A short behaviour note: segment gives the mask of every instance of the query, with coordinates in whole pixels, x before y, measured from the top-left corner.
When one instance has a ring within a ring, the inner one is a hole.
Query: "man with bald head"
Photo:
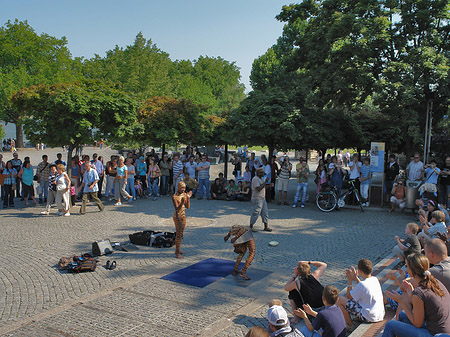
[[[430,263],[434,265],[430,270],[431,274],[437,279],[442,282],[449,292],[450,290],[450,260],[448,256],[448,252],[446,244],[440,239],[432,239],[428,240],[425,246],[425,254],[428,259]]]
[[[263,168],[259,167],[256,171],[255,177],[253,177],[251,185],[252,187],[252,195],[251,199],[253,206],[253,210],[250,221],[250,227],[252,231],[256,231],[253,227],[257,220],[260,215],[264,224],[264,231],[272,232],[272,229],[268,227],[268,219],[269,221],[268,212],[268,208],[267,203],[265,197],[265,192],[266,183],[270,183],[270,178],[263,179],[265,172]]]

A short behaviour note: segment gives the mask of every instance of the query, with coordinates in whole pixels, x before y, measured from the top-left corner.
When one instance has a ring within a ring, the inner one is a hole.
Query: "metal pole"
[[[428,140],[427,155],[427,159],[425,163],[428,163],[428,156],[430,155],[431,139],[433,114],[433,101],[429,101],[429,123]]]
[[[427,101],[426,121],[425,133],[424,146],[424,152],[423,157],[424,159],[424,163],[426,163],[427,153],[427,145],[428,137],[429,119],[429,105]]]

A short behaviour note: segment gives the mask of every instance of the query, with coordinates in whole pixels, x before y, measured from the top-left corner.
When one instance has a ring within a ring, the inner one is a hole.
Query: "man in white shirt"
[[[360,179],[359,181],[360,175],[360,170],[362,166],[362,164],[359,160],[359,158],[358,154],[354,154],[350,163],[349,161],[350,175],[350,180],[353,180],[354,185],[356,189],[360,190]],[[357,205],[357,199],[356,201],[353,193],[351,197],[350,203],[353,204]]]
[[[347,292],[347,296],[340,296],[339,305],[343,313],[346,322],[349,329],[353,328],[353,323],[351,315],[353,315],[356,320],[364,322],[378,322],[383,320],[385,314],[383,296],[382,290],[379,282],[377,278],[371,275],[373,267],[371,261],[363,258],[359,260],[357,267],[357,272],[353,265],[350,269],[346,269],[346,276],[348,281]],[[353,289],[352,282],[355,281],[357,285]],[[362,277],[361,281],[358,276]]]

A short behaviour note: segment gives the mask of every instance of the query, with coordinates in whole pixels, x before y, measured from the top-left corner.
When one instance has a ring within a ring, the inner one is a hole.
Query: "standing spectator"
[[[274,155],[271,159],[270,161],[271,169],[271,181],[270,194],[271,200],[274,200],[275,198],[275,189],[276,179],[279,173],[280,168],[279,167],[277,159],[278,158]]]
[[[191,178],[195,179],[197,175],[195,174],[197,173],[196,168],[197,168],[197,164],[194,160],[194,155],[191,155],[189,158],[189,162],[188,160],[185,164],[185,169],[187,174],[188,172]]]
[[[75,194],[78,195],[80,191],[79,192],[80,178],[80,172],[81,172],[79,163],[74,157],[71,161],[71,183],[72,185],[75,189]]]
[[[154,201],[158,199],[158,192],[159,178],[161,174],[160,168],[159,167],[156,163],[155,159],[152,155],[149,159],[148,178],[149,191],[149,195],[150,197],[153,193],[153,199]]]
[[[144,156],[140,156],[136,166],[137,177],[138,176],[143,185],[144,194],[147,190],[147,178],[146,180],[147,174],[147,164],[144,159]]]
[[[266,188],[266,184],[270,182],[270,178],[268,177],[264,180],[263,178],[265,174],[265,170],[261,167],[256,170],[256,174],[252,181],[252,197],[253,211],[250,220],[250,227],[252,231],[256,231],[253,227],[257,220],[260,215],[264,225],[264,231],[272,232],[272,229],[268,227],[269,216],[268,211],[267,203],[265,198]]]
[[[441,198],[441,202],[447,210],[450,210],[450,155],[447,155],[444,161],[444,163],[441,169],[440,179],[441,193],[440,192]]]
[[[61,153],[57,153],[57,158],[55,162],[53,163],[56,165],[62,164],[66,167],[67,166],[65,161],[63,160],[62,159],[62,155]]]
[[[350,171],[350,175],[349,179],[353,181],[354,185],[357,190],[360,190],[360,180],[359,182],[360,175],[360,171],[362,164],[359,160],[359,157],[357,153],[352,156],[352,160],[349,164]],[[357,200],[355,198],[355,194],[351,194],[350,204],[357,204]]]
[[[34,186],[33,178],[34,176],[33,168],[32,167],[30,161],[25,161],[21,170],[18,175],[22,179],[23,189],[24,189],[23,196],[25,200],[25,204],[28,205],[28,201],[30,197],[33,200],[34,204],[37,204],[35,197]]]
[[[424,166],[423,162],[420,161],[420,155],[419,153],[415,153],[413,159],[408,165],[406,169],[406,173],[407,177],[408,180],[417,181],[422,179],[424,171]]]
[[[321,189],[322,184],[325,184],[327,181],[327,177],[326,168],[322,159],[320,159],[319,162],[318,166],[316,170],[317,189],[316,193],[319,193]]]
[[[118,162],[116,170],[117,174],[114,180],[115,192],[115,198],[117,201],[114,205],[114,206],[118,206],[122,205],[121,200],[121,195],[126,201],[127,199],[130,203],[132,200],[132,196],[131,196],[127,193],[125,189],[127,184],[127,168],[125,164],[124,163],[124,157],[120,155]]]
[[[49,167],[50,172],[49,172],[47,184],[48,194],[48,198],[46,204],[46,208],[45,210],[41,212],[41,214],[46,215],[48,215],[52,204],[56,198],[57,189],[56,188],[57,169],[55,164],[50,164]]]
[[[414,254],[407,257],[407,270],[412,279],[419,284],[415,289],[410,282],[404,282],[405,291],[401,296],[399,293],[386,291],[387,296],[400,304],[403,310],[399,313],[398,320],[391,320],[387,322],[384,330],[383,337],[407,337],[438,336],[438,334],[450,334],[450,297],[449,293],[442,283],[433,276],[429,269],[429,261],[423,254]]]
[[[135,180],[136,170],[136,169],[133,163],[133,159],[128,157],[127,162],[127,168],[128,172],[127,177],[127,184],[126,189],[127,187],[127,193],[131,194],[133,198],[133,200],[136,200]]]
[[[242,166],[242,161],[240,156],[236,152],[235,154],[234,152],[233,157],[232,165],[234,165],[233,175],[234,175],[236,180],[239,180],[240,176],[241,178]],[[241,151],[243,150],[239,147],[241,150]]]
[[[363,204],[361,205],[368,207],[369,205],[368,196],[369,198],[369,189],[371,181],[372,175],[370,164],[370,159],[365,157],[364,161],[364,165],[361,166],[360,173],[360,192],[363,200]]]
[[[392,188],[394,187],[394,183],[398,180],[398,175],[400,171],[400,167],[399,167],[395,157],[395,154],[391,153],[389,156],[389,161],[385,164],[384,165],[384,195],[386,199],[386,203],[388,203],[390,199]]]
[[[14,208],[14,192],[13,187],[16,183],[17,172],[13,167],[12,161],[10,159],[6,164],[6,168],[4,169],[2,174],[4,178],[4,184],[3,186],[5,190],[5,193],[3,207],[6,208],[9,206]]]
[[[99,177],[98,184],[98,189],[99,187],[98,194],[98,198],[102,199],[102,191],[104,172],[104,168],[103,164],[100,159],[99,161],[98,154],[96,153],[93,154],[93,159],[91,162],[96,170]],[[76,191],[78,191],[78,187],[76,187]],[[77,192],[76,192],[77,194],[79,193]]]
[[[345,166],[347,166],[349,164],[350,160],[350,154],[348,150],[347,150],[345,154],[344,161]]]
[[[106,168],[107,174],[107,184],[105,192],[105,197],[109,197],[109,201],[112,201],[115,190],[114,182],[117,175],[117,158],[116,160],[114,156],[111,156],[111,160],[107,162]]]
[[[22,167],[22,161],[17,157],[19,157],[17,152],[14,152],[13,157],[13,159],[11,160],[13,167],[16,171],[17,173],[20,172],[20,171]],[[17,198],[21,197],[21,190],[20,177],[17,175],[15,179],[16,189],[15,193]],[[23,196],[22,199],[23,201]]]
[[[173,168],[173,184],[177,189],[177,187],[179,183],[183,178],[183,170],[184,166],[182,160],[181,162],[180,158],[178,154],[175,154],[173,157],[172,170]]]
[[[41,188],[41,192],[39,195],[39,203],[47,202],[48,193],[49,189],[49,185],[50,167],[48,161],[48,156],[43,154],[42,158],[42,162],[38,164],[37,168],[36,173],[38,180],[36,181],[40,184]]]
[[[432,159],[429,165],[424,166],[426,177],[424,184],[428,183],[433,184],[436,188],[436,192],[437,190],[437,186],[438,178],[441,172],[441,170],[437,167],[437,163],[436,160]]]
[[[446,244],[440,239],[432,239],[428,240],[425,246],[425,255],[433,266],[430,269],[431,274],[443,284],[450,293],[450,261]]]
[[[97,196],[98,188],[98,183],[97,185],[99,179],[98,174],[96,170],[91,169],[90,165],[88,162],[84,164],[85,166],[85,173],[83,176],[83,180],[80,188],[83,192],[82,205],[80,210],[80,214],[84,215],[86,212],[86,205],[88,201],[88,196],[96,203],[100,211],[104,211],[104,207],[101,201]]]
[[[58,174],[56,178],[56,202],[58,210],[57,215],[70,216],[69,210],[70,208],[70,179],[65,172],[65,168],[64,164],[57,164],[57,172]],[[63,206],[62,200],[65,204]]]
[[[206,192],[206,197],[209,201],[210,199],[210,189],[209,185],[210,173],[210,163],[205,159],[207,159],[206,154],[203,154],[201,158],[202,161],[199,163],[196,169],[198,173],[199,191],[199,195],[198,199],[200,200],[204,198],[203,197],[204,189]]]
[[[260,166],[264,169],[264,173],[263,180],[267,181],[266,182],[266,186],[265,197],[267,202],[270,202],[271,200],[270,185],[271,187],[271,177],[272,169],[270,164],[268,161],[266,156],[265,155],[261,155],[261,161],[262,165]],[[268,180],[265,179],[268,178]]]
[[[279,171],[277,187],[278,193],[278,205],[281,205],[282,199],[282,192],[284,195],[284,205],[289,205],[287,201],[287,194],[290,175],[291,175],[292,165],[289,161],[289,157],[287,156],[283,156],[281,160],[282,161],[278,160],[280,165],[280,169]]]
[[[341,161],[337,161],[335,165],[333,162],[330,165],[330,171],[329,173],[331,178],[330,179],[331,185],[335,187],[336,188],[338,193],[338,197],[341,195],[343,184],[344,177],[347,172],[342,166],[342,162]]]
[[[364,322],[378,322],[383,320],[385,314],[384,305],[384,301],[381,287],[378,279],[374,276],[372,276],[372,261],[365,259],[360,259],[357,266],[357,272],[353,265],[350,269],[346,269],[346,276],[348,281],[347,292],[347,296],[341,296],[339,302],[340,307],[343,313],[346,322],[349,329],[352,329],[353,325],[352,317],[349,314],[353,315],[356,320]],[[357,284],[353,290],[352,283],[354,280]],[[359,280],[359,275],[363,279]]]
[[[2,175],[2,173],[6,166],[5,162],[3,160],[3,156],[4,155],[0,154],[0,175]],[[3,182],[0,187],[1,189],[1,200],[3,200],[4,199],[4,195],[5,191],[4,192]]]
[[[170,175],[170,171],[171,163],[168,157],[168,153],[164,153],[162,160],[159,163],[159,165],[161,173],[161,195],[167,195],[168,191],[168,187]]]
[[[396,205],[397,204],[402,211],[405,207],[406,203],[406,188],[404,185],[404,181],[399,179],[398,183],[395,183],[391,191],[392,196],[390,198],[391,208],[388,212],[393,212]]]
[[[252,152],[249,159],[247,160],[246,167],[248,167],[251,174],[251,180],[255,175],[255,153]]]
[[[302,208],[305,207],[305,204],[308,191],[308,178],[310,173],[309,168],[309,167],[306,162],[307,161],[303,159],[296,167],[297,171],[297,181],[298,183],[296,193],[292,207],[294,208],[296,207],[300,197],[301,195],[301,203],[300,205]]]

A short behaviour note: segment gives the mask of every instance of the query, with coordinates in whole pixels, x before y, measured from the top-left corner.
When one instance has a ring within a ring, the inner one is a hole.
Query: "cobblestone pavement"
[[[70,217],[56,217],[54,208],[49,216],[40,216],[41,207],[27,207],[20,201],[16,201],[16,208],[0,210],[0,253],[2,260],[0,271],[0,336],[103,336],[109,335],[128,336],[191,336],[197,334],[208,336],[243,336],[252,325],[265,325],[264,315],[269,301],[275,297],[282,298],[288,310],[289,305],[282,290],[283,285],[298,260],[319,260],[328,262],[328,268],[323,278],[323,284],[333,283],[341,289],[345,284],[344,268],[356,263],[361,256],[377,262],[390,252],[394,244],[393,235],[402,235],[405,224],[413,219],[410,214],[379,212],[344,209],[339,212],[321,213],[311,202],[303,209],[271,204],[269,208],[272,233],[260,232],[255,233],[257,247],[255,259],[250,268],[266,269],[274,272],[272,276],[252,284],[247,288],[233,286],[230,282],[216,282],[206,288],[196,288],[159,279],[163,275],[210,257],[235,259],[231,244],[222,241],[232,224],[248,224],[252,204],[243,202],[193,200],[183,241],[186,258],[182,260],[174,259],[174,249],[159,249],[143,247],[133,252],[116,252],[111,256],[99,258],[100,262],[96,272],[76,275],[68,274],[57,269],[57,262],[61,256],[90,251],[92,241],[108,238],[112,241],[126,241],[130,233],[143,229],[174,230],[171,219],[173,208],[170,197],[163,197],[156,201],[146,199],[116,207],[107,201],[105,212],[100,213],[95,205],[88,206],[86,216],[78,215],[79,207],[72,209]],[[102,267],[108,259],[117,260],[117,270],[109,271]],[[290,184],[289,199],[293,199],[295,184],[293,180]],[[280,244],[272,248],[267,244],[275,239]],[[256,227],[263,229],[260,220]]]

